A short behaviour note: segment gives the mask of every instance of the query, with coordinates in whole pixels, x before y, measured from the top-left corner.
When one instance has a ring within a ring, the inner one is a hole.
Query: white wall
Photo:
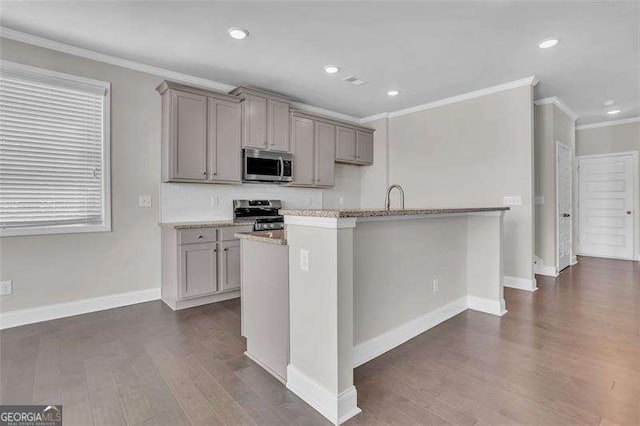
[[[362,178],[362,207],[382,207],[387,183],[403,185],[407,207],[430,207],[501,206],[505,195],[521,195],[523,204],[514,208],[505,215],[505,276],[533,280],[533,250],[534,240],[533,207],[533,107],[532,86],[524,86],[460,102],[437,107],[413,113],[367,123],[376,127],[374,141],[376,157],[373,168],[364,168]],[[397,194],[392,199],[392,205],[399,205]]]
[[[577,129],[576,134],[576,155],[592,155],[633,151],[640,151],[640,120],[635,122],[608,126],[586,129]]]
[[[293,188],[272,184],[215,185],[205,184],[163,183],[161,187],[161,222],[216,220],[233,219],[233,199],[281,199],[285,208],[322,208],[322,189]]]
[[[560,142],[570,147],[573,156],[575,156],[575,128],[573,119],[554,104],[536,105],[534,117],[535,123],[535,197],[541,197],[542,202],[535,205],[536,234],[535,239],[535,255],[542,259],[545,265],[557,268],[557,205],[556,198],[557,194],[556,171],[556,142]]]
[[[154,89],[163,80],[158,77],[0,38],[0,58],[7,60],[104,81],[111,82],[111,146],[112,232],[100,233],[66,234],[0,238],[0,280],[13,280],[13,295],[0,297],[0,311],[4,312],[113,294],[156,288],[160,286],[160,230],[158,226],[158,202],[160,174],[160,99]],[[153,196],[154,208],[138,208],[138,196],[144,194]]]
[[[359,166],[336,164],[335,169],[335,183],[334,187],[322,190],[322,208],[359,208],[361,205],[360,196],[361,198],[361,169],[367,168],[367,166]],[[340,202],[342,198],[342,205]]]

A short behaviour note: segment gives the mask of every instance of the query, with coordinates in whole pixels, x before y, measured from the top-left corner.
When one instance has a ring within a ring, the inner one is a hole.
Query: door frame
[[[573,172],[572,174],[574,156],[570,146],[557,140],[555,148],[555,185],[555,205],[556,217],[555,224],[556,260],[556,273],[561,272],[560,263],[560,225],[559,182],[559,153],[561,148],[566,149],[569,153],[569,160],[570,166],[569,181],[570,194],[569,205],[573,208]],[[574,255],[573,230],[573,214],[570,218],[570,259],[568,267],[573,265],[572,259]]]
[[[639,151],[626,151],[622,152],[576,156],[576,174],[577,178],[576,185],[576,196],[578,201],[577,206],[577,236],[579,239],[580,233],[580,217],[581,213],[580,204],[580,182],[579,173],[582,160],[605,158],[625,157],[630,155],[632,167],[632,209],[634,214],[632,231],[633,243],[633,251],[631,259],[623,258],[623,260],[629,260],[640,261],[640,187],[639,164],[638,159],[639,155]],[[578,240],[576,252],[581,255],[581,246]]]

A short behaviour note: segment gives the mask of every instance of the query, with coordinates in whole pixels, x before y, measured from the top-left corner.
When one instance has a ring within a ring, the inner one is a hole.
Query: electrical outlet
[[[304,249],[300,249],[300,269],[305,272],[309,272],[310,257],[310,253],[309,251]]]
[[[151,207],[152,205],[152,197],[149,195],[142,195],[140,196],[139,197],[139,207]]]
[[[339,198],[339,203],[340,207],[343,207],[344,205],[344,198],[342,197]]]
[[[214,208],[219,206],[219,196],[217,195],[212,195],[211,198],[211,207]]]
[[[522,205],[522,201],[521,196],[504,196],[503,199],[503,204],[506,206],[520,206]]]
[[[439,279],[437,278],[436,277],[433,281],[433,293],[437,293],[439,290]]]
[[[0,296],[11,295],[12,293],[12,281],[8,280],[10,281],[0,281]]]

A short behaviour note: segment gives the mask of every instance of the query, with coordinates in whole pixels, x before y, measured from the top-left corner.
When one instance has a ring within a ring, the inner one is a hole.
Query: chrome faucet
[[[391,191],[395,188],[399,190],[402,198],[402,209],[403,211],[405,207],[404,203],[404,199],[405,197],[403,189],[400,185],[396,184],[394,184],[388,187],[387,191],[385,201],[386,210],[390,210],[390,195]]]

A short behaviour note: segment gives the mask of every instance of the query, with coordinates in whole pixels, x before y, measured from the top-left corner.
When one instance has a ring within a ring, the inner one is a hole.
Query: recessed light
[[[610,115],[614,115],[620,113],[620,110],[611,110],[606,112],[608,113],[606,114]]]
[[[329,74],[333,74],[337,73],[340,69],[338,66],[334,65],[325,65],[323,68],[326,73]]]
[[[248,31],[242,28],[238,27],[232,27],[228,29],[228,34],[233,38],[239,40],[241,40],[245,38],[249,35]]]
[[[551,48],[559,43],[559,39],[554,37],[550,38],[548,38],[543,40],[539,42],[538,47],[544,49]]]
[[[607,100],[609,101],[605,101],[604,104],[606,106],[611,106],[615,104],[615,100]]]
[[[399,93],[399,91],[395,90],[391,90],[387,92],[388,96],[397,96]]]

